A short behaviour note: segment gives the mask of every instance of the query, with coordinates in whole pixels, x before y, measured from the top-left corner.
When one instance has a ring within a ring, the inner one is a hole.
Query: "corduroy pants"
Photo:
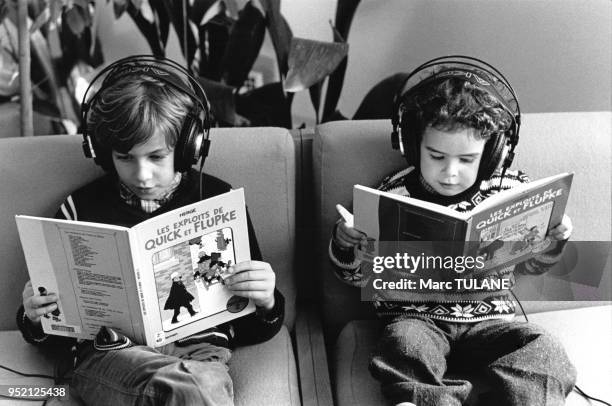
[[[464,368],[482,371],[492,387],[485,404],[526,406],[552,406],[563,405],[566,397],[575,385],[576,373],[562,346],[556,339],[534,324],[498,319],[469,323],[458,323],[439,321],[423,317],[401,316],[392,320],[386,325],[370,363],[370,370],[373,376],[381,382],[383,394],[390,400],[396,403],[408,401],[420,406],[440,406],[463,405],[473,386],[466,380],[445,378],[449,358]]]

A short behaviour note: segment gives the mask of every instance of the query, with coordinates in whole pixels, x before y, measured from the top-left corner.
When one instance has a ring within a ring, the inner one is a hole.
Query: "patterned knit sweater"
[[[487,319],[514,317],[515,305],[510,289],[515,284],[514,273],[539,274],[546,272],[561,258],[564,242],[558,242],[556,246],[519,264],[491,271],[478,275],[478,281],[481,287],[484,280],[497,281],[498,289],[482,289],[475,286],[445,291],[378,291],[374,296],[373,303],[378,316],[416,315],[453,322],[476,322]],[[523,172],[507,170],[500,188],[500,174],[496,173],[489,179],[482,182],[455,196],[444,196],[437,194],[412,166],[385,177],[379,187],[379,190],[422,200],[446,206],[459,212],[469,212],[488,197],[498,193],[499,189],[506,190],[530,181]],[[373,276],[369,266],[363,266],[354,249],[346,249],[338,245],[332,237],[329,247],[329,254],[336,276],[349,285],[364,288]]]

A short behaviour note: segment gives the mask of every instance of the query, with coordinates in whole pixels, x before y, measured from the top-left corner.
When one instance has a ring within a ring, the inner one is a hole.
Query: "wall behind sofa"
[[[348,71],[339,108],[351,117],[368,89],[387,75],[402,71],[408,71],[431,58],[444,55],[461,53],[479,57],[498,67],[508,78],[520,97],[523,112],[599,111],[612,109],[612,2],[607,0],[411,0],[362,0],[351,27]]]

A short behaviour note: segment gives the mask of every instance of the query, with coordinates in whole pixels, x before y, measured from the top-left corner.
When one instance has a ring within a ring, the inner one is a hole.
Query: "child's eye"
[[[442,160],[444,157],[445,156],[439,155],[430,154],[430,157],[435,160]]]
[[[473,163],[475,160],[475,158],[460,158],[461,162],[466,163]]]
[[[128,161],[130,158],[130,156],[128,155],[115,155],[115,158],[120,161]]]
[[[159,161],[162,160],[168,156],[166,155],[161,155],[155,154],[157,155],[151,155],[150,158],[151,159],[155,161]]]

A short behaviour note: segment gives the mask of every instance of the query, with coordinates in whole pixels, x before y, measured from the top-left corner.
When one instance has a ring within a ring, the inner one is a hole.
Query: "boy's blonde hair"
[[[168,147],[173,149],[176,145],[188,112],[193,110],[194,106],[193,100],[183,92],[153,77],[142,75],[133,75],[128,74],[120,76],[112,85],[104,88],[93,105],[87,119],[87,132],[94,138],[101,153],[110,155],[111,151],[126,153],[134,146],[146,142],[158,130],[164,135]]]

